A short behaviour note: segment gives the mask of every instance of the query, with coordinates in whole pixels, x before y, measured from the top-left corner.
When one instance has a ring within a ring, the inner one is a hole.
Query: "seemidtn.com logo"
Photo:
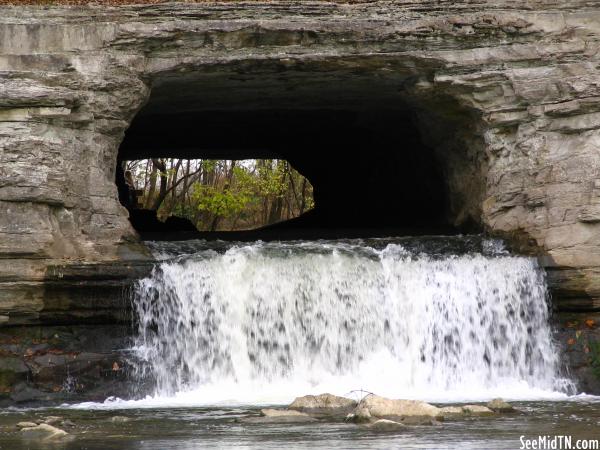
[[[520,450],[547,450],[600,450],[600,440],[596,439],[575,439],[571,436],[565,435],[559,435],[553,436],[548,435],[544,436],[539,436],[530,440],[524,436],[520,436]]]

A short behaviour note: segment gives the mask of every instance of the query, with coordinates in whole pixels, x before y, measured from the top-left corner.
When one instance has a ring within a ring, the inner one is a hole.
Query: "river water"
[[[0,411],[0,448],[8,450],[68,449],[107,450],[125,449],[138,450],[247,449],[394,449],[518,449],[521,445],[520,438],[534,439],[538,436],[571,436],[575,439],[599,439],[600,405],[594,398],[580,398],[567,401],[514,402],[521,414],[445,422],[436,426],[415,426],[399,432],[378,432],[358,425],[342,423],[294,424],[274,425],[237,423],[237,418],[258,413],[255,408],[226,407],[150,408],[118,410],[59,409]],[[41,419],[49,416],[59,416],[69,420],[76,425],[71,427],[59,425],[70,433],[70,439],[53,442],[28,441],[21,438],[14,425],[19,421]]]
[[[60,443],[66,448],[138,448],[142,449],[234,448],[519,448],[521,436],[568,434],[580,439],[600,436],[599,399],[580,394],[563,370],[551,333],[545,275],[534,258],[510,255],[499,241],[473,236],[359,240],[234,243],[196,241],[149,243],[159,261],[151,276],[139,282],[133,299],[138,333],[130,349],[138,385],[152,386],[152,394],[124,399],[109,398],[105,402],[62,405],[60,409],[10,410],[0,414],[0,426],[8,431],[0,441],[0,448],[28,448],[11,427],[17,420],[54,415],[73,421],[73,439]],[[400,432],[378,433],[361,426],[342,423],[263,425],[238,423],[240,417],[257,414],[261,405],[286,405],[299,395],[326,393],[358,398],[368,392],[392,398],[412,398],[442,404],[484,402],[498,396],[515,402],[522,414],[445,422],[440,426],[416,427]]]

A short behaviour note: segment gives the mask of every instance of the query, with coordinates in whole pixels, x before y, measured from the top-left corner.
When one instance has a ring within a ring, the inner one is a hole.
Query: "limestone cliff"
[[[156,108],[200,104],[206,97],[193,96],[194,86],[219,84],[223,76],[248,82],[279,79],[293,73],[290,83],[311,86],[311,77],[343,85],[351,79],[364,80],[353,88],[357,93],[375,79],[388,88],[380,97],[393,103],[395,94],[419,116],[419,126],[444,165],[447,187],[453,193],[448,215],[455,224],[471,220],[480,223],[488,233],[506,237],[517,249],[539,255],[548,271],[558,309],[596,312],[600,306],[600,6],[582,0],[462,1],[449,2],[396,0],[354,4],[303,2],[165,4],[121,7],[0,7],[0,319],[6,324],[105,322],[124,318],[119,291],[147,268],[149,256],[127,219],[127,211],[119,204],[114,180],[118,150],[126,129],[154,91]]]

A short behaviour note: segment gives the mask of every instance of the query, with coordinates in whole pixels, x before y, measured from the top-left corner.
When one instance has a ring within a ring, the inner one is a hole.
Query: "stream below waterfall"
[[[150,277],[139,281],[132,298],[137,333],[127,351],[134,367],[131,397],[64,405],[55,408],[7,409],[0,413],[0,448],[34,448],[15,431],[17,422],[57,416],[69,427],[70,438],[48,447],[101,449],[290,448],[520,448],[520,437],[568,435],[578,439],[598,438],[600,426],[600,399],[580,393],[564,371],[551,327],[549,301],[544,272],[533,258],[509,254],[501,242],[476,236],[237,243],[196,241],[148,243],[158,260]],[[419,399],[439,405],[485,402],[498,396],[511,401],[520,413],[483,418],[470,417],[382,433],[356,424],[323,421],[305,424],[256,424],[240,422],[239,418],[257,416],[261,407],[288,405],[295,397],[326,392],[357,399],[369,393],[392,398]]]
[[[600,405],[597,398],[579,398],[571,401],[514,402],[513,404],[521,413],[489,418],[476,418],[457,421],[446,421],[439,425],[408,427],[404,430],[383,432],[352,424],[331,422],[300,424],[246,424],[237,422],[239,418],[258,414],[258,409],[246,407],[135,408],[116,411],[111,410],[69,409],[10,410],[0,411],[0,448],[8,450],[81,450],[124,450],[267,449],[271,450],[292,449],[447,449],[467,450],[492,449],[520,449],[520,438],[534,439],[538,436],[570,435],[574,439],[599,439]],[[43,420],[47,416],[59,416],[73,423],[71,427],[60,426],[71,434],[65,441],[41,443],[23,440],[14,426],[19,421]]]

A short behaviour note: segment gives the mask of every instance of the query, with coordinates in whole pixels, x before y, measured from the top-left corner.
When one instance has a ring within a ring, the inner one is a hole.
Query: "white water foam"
[[[351,391],[362,390],[393,398],[411,398],[440,402],[487,400],[491,398],[566,400],[573,384],[559,375],[557,351],[551,340],[544,273],[533,258],[504,255],[469,254],[433,256],[408,251],[402,245],[390,244],[379,251],[364,245],[348,245],[329,242],[291,245],[261,244],[235,246],[223,252],[203,251],[159,263],[151,276],[139,282],[135,302],[140,332],[134,349],[141,362],[139,378],[155,381],[155,394],[140,400],[110,399],[103,404],[81,404],[77,407],[117,408],[198,406],[202,405],[287,404],[296,396],[326,392],[352,396]]]

